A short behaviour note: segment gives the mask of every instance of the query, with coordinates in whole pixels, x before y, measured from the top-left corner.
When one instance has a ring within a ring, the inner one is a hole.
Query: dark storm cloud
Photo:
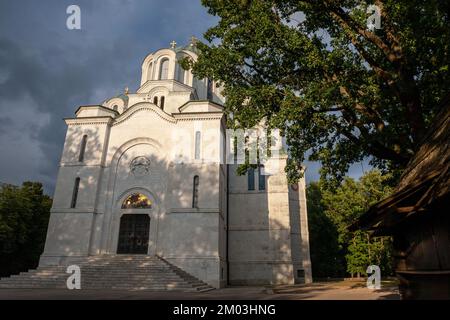
[[[12,120],[10,118],[3,116],[1,117],[0,118],[0,134],[6,133],[7,129],[8,131],[9,124],[10,124]]]
[[[13,1],[0,1],[0,182],[19,184],[25,180],[36,180],[44,183],[48,192],[52,194],[66,130],[63,118],[73,116],[78,105],[99,104],[107,98],[123,92],[124,87],[129,86],[132,91],[138,88],[142,61],[147,54],[157,49],[167,46],[173,40],[185,44],[192,35],[200,37],[207,28],[215,23],[216,18],[209,16],[198,0],[87,0],[81,1],[49,0],[17,0]],[[75,3],[81,7],[81,30],[67,30],[66,25],[66,7]],[[307,163],[307,181],[316,180],[318,167],[317,163]]]
[[[18,184],[25,180],[38,180],[44,182],[48,191],[52,193],[66,128],[62,118],[72,116],[77,106],[85,104],[98,104],[107,98],[122,92],[126,85],[133,90],[137,89],[140,77],[140,64],[145,56],[156,49],[168,46],[169,41],[186,42],[192,34],[199,37],[214,22],[214,18],[206,14],[206,10],[196,1],[157,1],[135,0],[87,1],[19,1],[1,1],[0,6],[0,151],[0,180]],[[81,7],[81,30],[67,30],[66,25],[66,7],[72,3]]]

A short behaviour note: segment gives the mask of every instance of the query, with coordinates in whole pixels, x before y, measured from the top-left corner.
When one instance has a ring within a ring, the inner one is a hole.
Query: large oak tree
[[[426,0],[352,1],[228,0],[202,0],[210,13],[219,17],[217,25],[209,29],[204,35],[208,43],[197,43],[200,54],[198,61],[183,61],[184,68],[191,68],[198,78],[209,77],[223,84],[227,112],[232,113],[232,126],[250,127],[264,119],[273,127],[281,128],[290,146],[291,159],[288,168],[290,180],[298,178],[298,167],[308,150],[311,160],[322,161],[324,177],[342,177],[351,164],[367,158],[371,159],[371,164],[383,170],[401,170],[416,151],[432,118],[450,91],[449,55],[450,33],[450,1]],[[366,21],[372,13],[367,13],[367,5],[377,5],[381,14],[381,29],[370,30]]]

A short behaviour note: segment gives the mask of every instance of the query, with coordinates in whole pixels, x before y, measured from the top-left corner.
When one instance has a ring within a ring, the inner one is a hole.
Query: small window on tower
[[[79,162],[83,162],[84,160],[85,151],[87,142],[87,135],[84,135],[82,138],[81,145],[80,145]]]
[[[196,160],[200,159],[200,155],[201,139],[201,133],[200,131],[196,131],[195,136],[195,158]]]
[[[265,178],[266,178],[264,174],[264,166],[262,165],[261,164],[258,168],[258,176],[259,186],[259,190],[265,190],[266,188],[266,183]]]
[[[253,168],[249,168],[247,173],[248,181],[248,190],[255,190],[255,173],[254,175],[255,170]]]
[[[194,208],[198,208],[198,196],[199,180],[199,176],[195,175],[193,181],[193,192],[192,207]]]
[[[158,98],[156,95],[153,99],[153,104],[158,105]]]
[[[160,100],[160,106],[162,110],[164,110],[165,98],[163,95]]]
[[[118,105],[114,105],[113,108],[114,111],[118,111]]]
[[[78,176],[75,180],[72,196],[70,208],[76,208],[78,194],[80,182],[80,178]]]

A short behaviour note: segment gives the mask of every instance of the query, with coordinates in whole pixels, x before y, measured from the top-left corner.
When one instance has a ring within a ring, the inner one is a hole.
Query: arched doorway
[[[147,254],[148,250],[149,242],[150,218],[148,214],[141,212],[143,213],[131,214],[126,213],[121,216],[119,230],[119,236],[117,250],[117,254]],[[122,204],[121,208],[126,210],[135,209],[151,209],[152,205],[151,201],[144,195],[140,193],[133,193],[126,198]]]

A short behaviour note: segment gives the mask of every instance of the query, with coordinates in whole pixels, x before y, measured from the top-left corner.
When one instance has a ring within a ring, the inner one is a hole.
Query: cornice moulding
[[[105,124],[109,125],[113,122],[113,118],[109,116],[98,116],[96,117],[89,117],[69,118],[64,118],[65,123],[68,125],[81,125],[100,124]]]

